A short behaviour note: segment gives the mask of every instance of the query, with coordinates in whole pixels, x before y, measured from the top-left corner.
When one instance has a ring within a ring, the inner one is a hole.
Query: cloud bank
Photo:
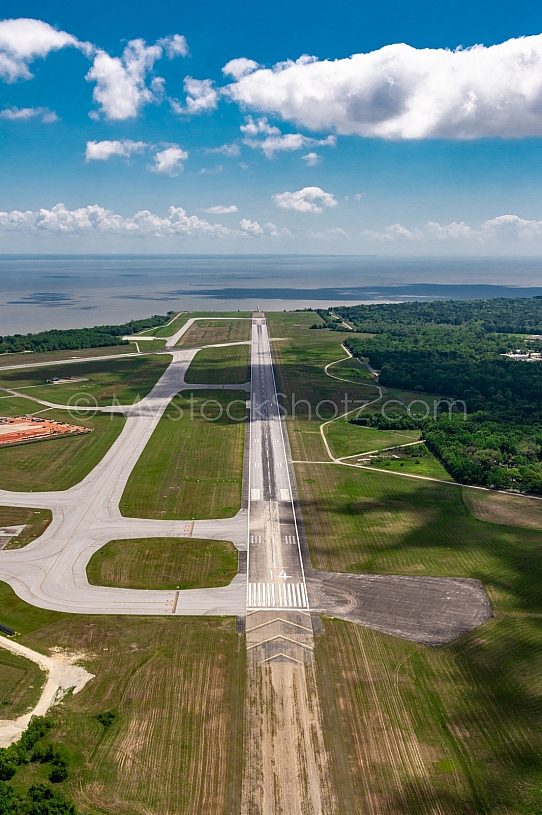
[[[516,215],[501,215],[483,222],[479,228],[472,227],[463,222],[453,222],[444,226],[437,222],[429,221],[424,227],[411,229],[399,223],[389,225],[383,231],[364,230],[360,233],[365,238],[383,243],[408,242],[445,241],[486,244],[497,242],[529,242],[542,240],[542,221],[523,219]]]
[[[346,59],[320,61],[314,57],[303,56],[296,61],[281,62],[272,67],[242,70],[243,60],[233,60],[224,68],[237,79],[222,91],[242,107],[275,115],[313,131],[332,131],[339,134],[388,139],[411,139],[434,138],[467,139],[486,137],[516,138],[542,135],[542,35],[514,39],[489,47],[479,45],[463,50],[417,49],[404,44],[389,45],[373,52],[356,54]]]

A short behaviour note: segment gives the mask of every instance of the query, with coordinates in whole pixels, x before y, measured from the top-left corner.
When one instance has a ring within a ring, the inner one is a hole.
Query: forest
[[[158,315],[139,320],[133,320],[121,325],[106,325],[89,328],[73,329],[54,329],[33,334],[4,336],[0,336],[0,354],[30,352],[41,352],[61,350],[74,350],[127,344],[127,341],[121,339],[123,335],[132,334],[163,325],[173,317],[174,312],[169,312],[166,316]]]
[[[325,326],[349,333],[344,344],[355,357],[367,360],[379,374],[379,382],[386,387],[450,397],[465,402],[466,411],[450,415],[444,403],[440,416],[423,420],[423,432],[428,446],[456,480],[467,484],[514,489],[542,494],[542,362],[521,362],[502,355],[515,350],[537,350],[541,341],[531,335],[542,334],[542,297],[466,301],[443,301],[340,307],[318,312]]]

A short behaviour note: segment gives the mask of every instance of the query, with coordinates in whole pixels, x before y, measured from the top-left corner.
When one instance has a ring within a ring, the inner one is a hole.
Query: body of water
[[[391,302],[428,299],[471,299],[489,297],[542,295],[542,260],[538,258],[396,258],[373,256],[302,256],[298,255],[252,256],[136,256],[126,255],[104,256],[0,255],[0,334],[25,333],[47,329],[89,326],[125,321],[171,310],[195,310],[220,311],[261,309],[271,311],[371,302]]]

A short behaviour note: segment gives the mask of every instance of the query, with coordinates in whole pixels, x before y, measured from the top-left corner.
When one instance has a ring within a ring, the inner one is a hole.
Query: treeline
[[[357,328],[344,342],[355,357],[367,359],[373,368],[379,371],[379,381],[383,386],[421,393],[426,392],[452,398],[465,403],[467,415],[431,417],[423,421],[423,432],[429,448],[441,461],[454,478],[465,483],[503,488],[513,488],[542,494],[542,362],[522,363],[500,356],[524,342],[515,333],[542,333],[542,298],[518,298],[464,302],[453,301],[343,307],[328,310],[328,319],[344,319]],[[383,418],[382,430],[388,426]],[[373,426],[380,426],[378,418]]]
[[[74,350],[128,344],[122,339],[123,335],[132,334],[163,325],[172,318],[175,312],[170,312],[166,315],[155,315],[151,317],[139,320],[133,320],[121,325],[106,325],[89,328],[73,329],[57,329],[26,335],[17,334],[8,336],[0,336],[0,353],[40,352],[62,350]]]
[[[358,331],[366,333],[381,333],[403,326],[433,326],[440,325],[459,326],[469,324],[478,324],[486,332],[525,334],[542,334],[542,297],[530,298],[499,298],[483,300],[463,301],[456,300],[389,304],[377,304],[350,306],[342,306],[331,309],[316,311],[325,322],[338,324],[337,320],[345,320],[352,324]]]
[[[64,795],[60,790],[44,783],[33,784],[23,792],[16,791],[9,783],[20,767],[35,762],[50,765],[49,780],[54,783],[62,782],[67,777],[70,754],[65,748],[56,746],[52,743],[39,743],[53,726],[53,719],[46,717],[32,717],[27,729],[16,742],[7,748],[0,748],[0,815],[77,815],[76,807]]]

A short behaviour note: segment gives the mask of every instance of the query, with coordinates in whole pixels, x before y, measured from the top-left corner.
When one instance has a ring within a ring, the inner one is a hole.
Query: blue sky
[[[145,4],[138,2],[93,3],[3,1],[0,31],[0,252],[278,252],[473,255],[539,255],[542,251],[541,148],[542,126],[542,8],[538,3],[442,2],[266,2]]]

